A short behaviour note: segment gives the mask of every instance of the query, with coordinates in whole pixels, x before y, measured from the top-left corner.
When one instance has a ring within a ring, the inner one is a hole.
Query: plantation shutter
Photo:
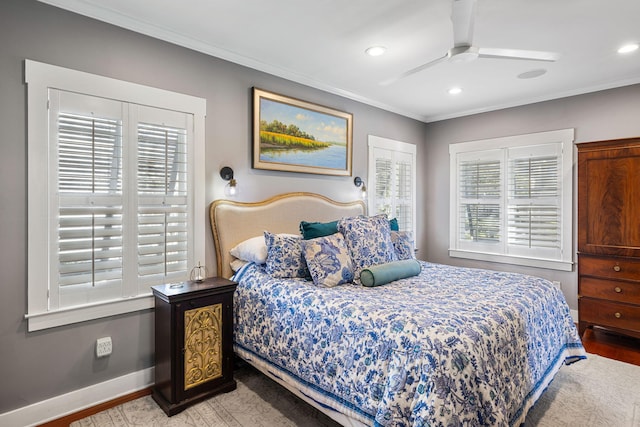
[[[51,89],[50,130],[56,142],[53,156],[57,158],[53,174],[58,190],[52,201],[57,213],[52,229],[52,268],[58,281],[50,285],[50,308],[63,308],[145,294],[151,285],[189,279],[189,266],[193,264],[193,232],[189,175],[189,140],[193,122],[192,115]]]
[[[515,254],[541,257],[559,255],[561,250],[561,153],[559,144],[545,145],[508,149],[508,214],[507,218],[508,234],[508,251]]]
[[[375,183],[373,191],[375,211],[371,214],[387,214],[388,218],[393,218],[393,207],[392,203],[393,193],[393,179],[394,172],[392,154],[389,150],[376,149],[375,158]]]
[[[393,215],[398,219],[398,223],[400,231],[413,231],[413,193],[413,177],[414,173],[413,168],[413,160],[410,154],[404,153],[395,153],[395,211]]]
[[[459,156],[458,171],[458,206],[459,212],[458,237],[461,247],[483,247],[489,251],[497,251],[502,237],[502,172],[501,151],[495,150],[490,152],[463,154]]]
[[[123,278],[123,199],[122,106],[118,102],[94,99],[88,104],[95,103],[90,110],[85,99],[77,95],[53,91],[54,118],[52,122],[53,132],[57,137],[57,166],[56,235],[53,241],[56,256],[54,267],[57,271],[58,287],[51,290],[55,300],[53,305],[68,306],[119,297]],[[77,112],[93,110],[93,114]]]
[[[139,202],[138,207],[138,277],[143,284],[150,285],[179,279],[188,273],[189,265],[189,224],[187,168],[187,132],[184,128],[148,123],[139,123],[137,129],[138,138],[137,169]]]
[[[369,186],[369,211],[371,215],[384,213],[390,218],[397,218],[399,230],[409,232],[414,236],[416,223],[415,212],[416,173],[415,166],[416,150],[414,145],[369,135],[369,176],[372,181]]]

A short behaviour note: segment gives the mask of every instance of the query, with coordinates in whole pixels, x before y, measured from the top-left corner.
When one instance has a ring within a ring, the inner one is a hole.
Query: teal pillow
[[[399,231],[399,227],[397,218],[393,218],[389,220],[390,226],[390,230],[393,231]]]
[[[324,223],[320,222],[311,222],[301,221],[299,226],[304,240],[314,239],[315,238],[328,236],[334,234],[338,232],[337,226],[338,220]]]
[[[384,285],[392,281],[414,276],[418,275],[421,271],[421,267],[418,261],[414,259],[410,259],[408,260],[394,261],[369,267],[361,271],[360,278],[362,285],[369,287]]]

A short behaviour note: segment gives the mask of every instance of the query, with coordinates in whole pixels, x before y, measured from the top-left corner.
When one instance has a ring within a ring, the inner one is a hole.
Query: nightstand
[[[236,388],[236,382],[233,378],[233,293],[238,283],[222,278],[208,278],[201,282],[186,281],[182,283],[153,286],[152,290],[155,297],[155,385],[153,389],[152,397],[168,416],[176,415],[190,405],[219,393],[231,391]]]

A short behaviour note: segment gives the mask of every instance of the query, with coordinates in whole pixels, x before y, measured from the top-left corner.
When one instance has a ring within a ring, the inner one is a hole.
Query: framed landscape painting
[[[351,176],[352,154],[352,133],[353,119],[352,114],[258,89],[253,87],[253,168],[283,171],[344,176]]]

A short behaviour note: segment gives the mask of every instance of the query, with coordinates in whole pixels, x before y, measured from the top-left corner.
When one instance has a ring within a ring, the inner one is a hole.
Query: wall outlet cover
[[[99,357],[104,357],[110,355],[112,351],[112,342],[111,337],[105,337],[97,339],[96,346],[96,356]]]

